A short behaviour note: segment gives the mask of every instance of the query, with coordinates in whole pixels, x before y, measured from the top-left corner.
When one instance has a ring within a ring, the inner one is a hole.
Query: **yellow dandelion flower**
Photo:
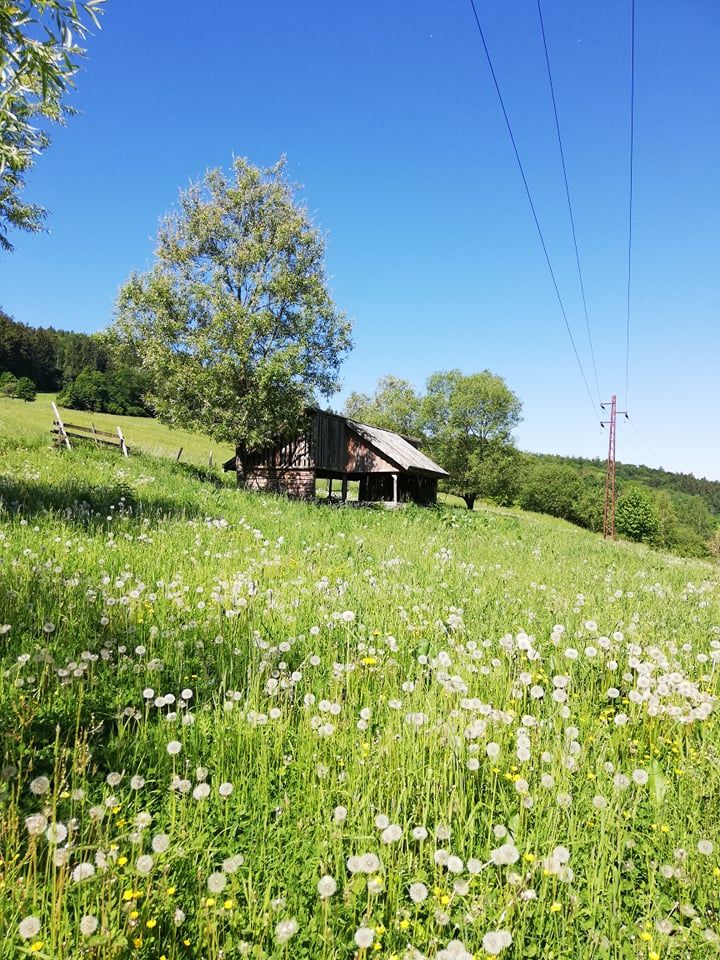
[[[146,927],[149,929],[153,929],[157,924],[157,920],[153,918],[146,920]]]
[[[138,918],[140,913],[136,910],[132,910],[129,914],[130,919],[134,920]]]
[[[137,937],[133,939],[133,945],[136,949],[141,947],[143,942],[142,937]]]
[[[124,856],[119,856],[117,862],[120,867],[125,866],[128,862],[128,858]]]
[[[400,929],[405,930],[407,930],[410,926],[410,921],[406,918],[405,918],[400,921],[399,925]]]
[[[444,906],[448,905],[450,902],[450,896],[446,894],[444,894],[440,899],[440,903]]]
[[[216,899],[212,897],[208,898],[206,898],[205,902],[205,906],[210,907],[214,906],[216,902]]]
[[[530,863],[534,862],[536,858],[534,854],[531,852],[527,852],[523,854],[523,858],[526,862]]]
[[[122,897],[123,901],[129,901],[134,899],[134,893],[132,889],[128,889],[123,892]]]
[[[551,905],[550,910],[551,913],[556,913],[562,910],[562,906],[559,902],[555,902]]]
[[[223,905],[224,909],[229,910],[233,909],[233,901],[229,899],[224,901]]]
[[[167,888],[166,892],[168,896],[172,896],[174,895],[176,891],[176,887],[172,886]]]
[[[652,942],[652,935],[648,930],[643,930],[640,935],[640,939],[644,942]]]
[[[657,951],[653,950],[650,950],[648,956],[648,960],[660,960],[660,955]]]
[[[29,948],[31,952],[37,952],[42,949],[44,944],[43,941],[36,941],[31,944]]]

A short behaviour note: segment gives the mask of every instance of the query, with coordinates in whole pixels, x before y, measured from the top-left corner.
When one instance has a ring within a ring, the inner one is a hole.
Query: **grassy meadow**
[[[273,958],[455,960],[500,956],[504,960],[704,960],[720,953],[720,743],[716,711],[720,654],[719,568],[601,539],[568,524],[515,511],[338,508],[245,494],[221,479],[170,459],[89,449],[48,451],[49,406],[0,400],[0,904],[0,960],[28,956],[57,960]],[[121,421],[133,449],[174,454],[182,444],[196,464],[207,464],[207,441],[156,440],[116,418],[91,415],[97,426]]]
[[[181,461],[207,467],[211,451],[216,465],[220,465],[235,453],[230,445],[219,444],[204,435],[180,429],[171,429],[150,418],[123,416],[58,408],[63,421],[87,427],[94,424],[97,429],[113,432],[120,427],[132,452],[141,452],[155,456],[175,458],[182,447]],[[0,451],[16,437],[23,444],[46,445],[49,440],[53,416],[51,403],[55,398],[55,394],[39,393],[35,402],[29,403],[0,396]]]

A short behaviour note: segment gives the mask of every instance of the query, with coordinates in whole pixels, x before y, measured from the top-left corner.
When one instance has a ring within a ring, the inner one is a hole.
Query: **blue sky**
[[[89,41],[89,54],[73,101],[81,114],[53,135],[53,144],[30,176],[27,196],[51,209],[49,235],[14,237],[16,252],[0,258],[0,306],[23,322],[92,332],[110,323],[117,288],[132,270],[150,266],[158,218],[176,202],[178,191],[210,166],[228,165],[233,153],[267,165],[286,153],[291,177],[328,238],[327,265],[334,298],[355,322],[355,348],[343,369],[345,391],[370,389],[385,372],[408,378],[420,388],[431,371],[458,367],[467,372],[488,368],[502,375],[523,400],[525,419],[516,436],[523,449],[604,457],[606,444],[574,361],[467,0],[373,0],[351,5],[336,0],[202,3],[191,0],[108,0],[102,31]],[[637,0],[634,247],[628,408],[636,428],[620,427],[617,457],[720,479],[718,358],[720,345],[720,8],[715,0]],[[625,401],[625,298],[628,201],[629,0],[543,0],[544,12],[602,392]],[[535,0],[476,0],[573,330],[591,383],[591,370],[545,69]]]

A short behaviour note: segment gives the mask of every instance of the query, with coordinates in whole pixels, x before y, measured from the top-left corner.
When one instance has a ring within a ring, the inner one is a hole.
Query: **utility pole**
[[[614,394],[608,403],[602,403],[600,407],[604,410],[610,405],[610,420],[601,421],[601,426],[609,426],[609,438],[605,492],[603,526],[603,538],[615,539],[616,484],[616,419],[618,413],[628,416],[626,411],[617,411],[617,398]]]

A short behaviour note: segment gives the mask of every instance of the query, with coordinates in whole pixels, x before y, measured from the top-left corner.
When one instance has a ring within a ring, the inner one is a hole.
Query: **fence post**
[[[212,468],[213,466],[213,451],[211,450],[209,454],[209,467]]]
[[[128,457],[128,449],[122,432],[119,426],[116,428],[118,436],[120,440],[120,446],[124,457]]]
[[[176,456],[176,462],[179,462],[180,460],[181,455],[183,451],[183,447],[181,446]]]
[[[51,402],[51,404],[60,435],[63,439],[67,449],[72,449],[69,438],[68,437],[66,431],[55,402]]]

